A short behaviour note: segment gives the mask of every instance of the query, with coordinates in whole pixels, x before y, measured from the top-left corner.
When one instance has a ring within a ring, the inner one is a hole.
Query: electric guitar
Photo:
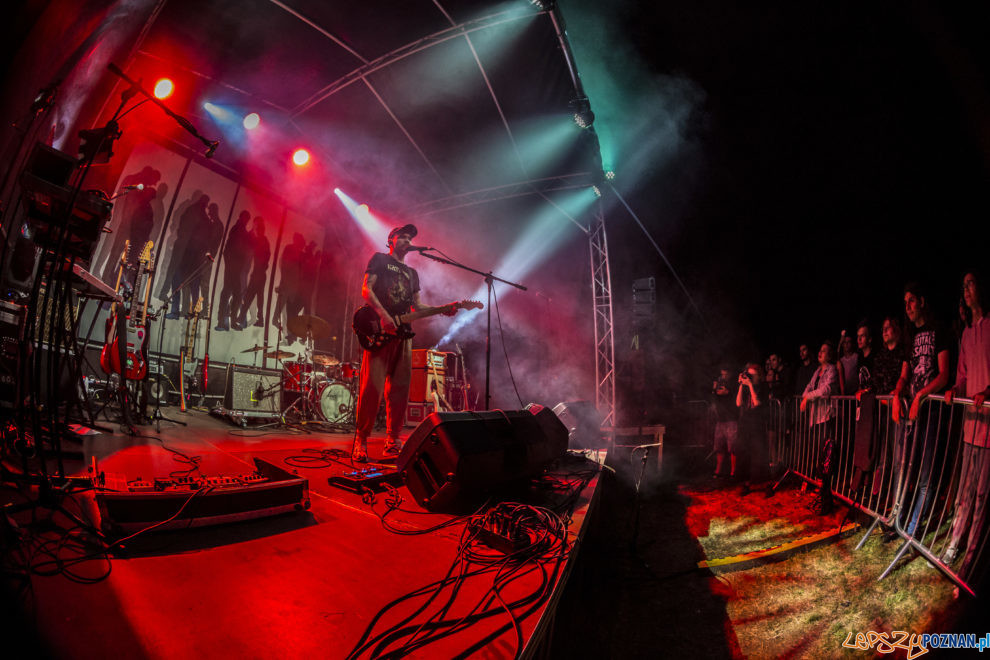
[[[382,332],[379,314],[372,306],[366,305],[356,310],[353,319],[353,328],[363,349],[375,352],[390,342],[397,339],[407,339],[416,335],[411,330],[410,323],[418,319],[440,314],[447,314],[462,309],[481,309],[485,306],[480,301],[462,301],[451,303],[431,309],[409,312],[398,317],[399,325],[394,333]]]
[[[135,293],[141,289],[143,275],[144,298],[142,308],[135,314],[133,299],[126,329],[126,365],[120,365],[119,344],[121,337],[116,336],[111,344],[105,345],[101,353],[101,365],[107,373],[119,373],[129,380],[142,380],[147,374],[147,364],[144,359],[143,348],[147,338],[146,321],[153,260],[153,241],[147,241],[138,260],[138,270],[134,289]]]
[[[186,413],[186,393],[185,384],[188,379],[191,388],[196,386],[196,361],[190,358],[194,353],[195,343],[202,307],[203,299],[201,295],[186,322],[184,343],[180,353],[180,410]],[[186,363],[192,361],[191,368]]]
[[[111,303],[110,312],[105,325],[105,341],[104,348],[101,352],[100,363],[105,372],[111,373],[111,369],[109,363],[105,362],[104,355],[108,346],[112,345],[116,336],[116,317],[118,302]],[[125,268],[126,270],[130,247],[130,241],[127,239],[121,254],[117,277],[114,289],[119,295],[121,289],[121,282]]]

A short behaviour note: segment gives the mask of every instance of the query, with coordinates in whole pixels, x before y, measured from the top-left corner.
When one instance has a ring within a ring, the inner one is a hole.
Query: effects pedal
[[[388,470],[377,467],[368,467],[346,472],[340,475],[332,476],[328,478],[329,485],[353,492],[359,493],[366,489],[378,492],[386,490],[386,485],[399,488],[404,482],[403,474],[395,470]]]

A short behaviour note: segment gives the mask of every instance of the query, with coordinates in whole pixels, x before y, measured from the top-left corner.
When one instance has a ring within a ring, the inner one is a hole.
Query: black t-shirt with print
[[[938,374],[938,364],[937,357],[940,352],[950,350],[950,345],[946,334],[942,329],[930,324],[926,324],[915,331],[912,341],[909,368],[911,395],[914,396],[936,378]]]
[[[372,288],[375,295],[386,310],[392,315],[404,314],[411,311],[415,293],[420,290],[418,274],[414,269],[396,260],[388,254],[376,252],[370,260],[366,270],[367,274],[376,276],[376,281]]]

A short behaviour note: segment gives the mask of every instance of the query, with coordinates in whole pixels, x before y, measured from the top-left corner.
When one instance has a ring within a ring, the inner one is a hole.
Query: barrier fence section
[[[889,537],[899,538],[898,548],[889,566],[877,579],[885,578],[909,550],[914,550],[970,594],[974,594],[972,587],[988,568],[987,500],[990,489],[990,403],[976,409],[972,400],[958,397],[949,402],[941,395],[927,397],[915,412],[902,400],[898,421],[894,419],[892,398],[866,396],[859,400],[852,396],[835,396],[817,403],[828,407],[828,421],[814,424],[812,408],[801,412],[799,399],[771,402],[768,436],[772,466],[785,473],[778,483],[791,473],[820,488],[823,476],[830,476],[833,496],[873,517],[873,522],[856,549],[860,549],[878,525]]]

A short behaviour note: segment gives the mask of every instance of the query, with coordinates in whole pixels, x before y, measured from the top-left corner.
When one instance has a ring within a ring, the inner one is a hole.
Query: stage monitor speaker
[[[465,510],[481,501],[495,489],[539,475],[544,468],[566,452],[568,431],[551,409],[531,403],[526,410],[462,412],[438,412],[430,414],[410,436],[397,461],[397,467],[404,475],[407,487],[417,502],[430,511],[454,512]]]
[[[280,395],[281,372],[241,366],[230,364],[227,371],[226,389],[224,399],[224,408],[231,411],[251,411],[279,413]]]
[[[561,402],[554,406],[553,411],[568,430],[569,438],[569,448],[574,449],[600,449],[606,446],[606,442],[601,431],[602,417],[591,401],[579,400],[577,401]]]

